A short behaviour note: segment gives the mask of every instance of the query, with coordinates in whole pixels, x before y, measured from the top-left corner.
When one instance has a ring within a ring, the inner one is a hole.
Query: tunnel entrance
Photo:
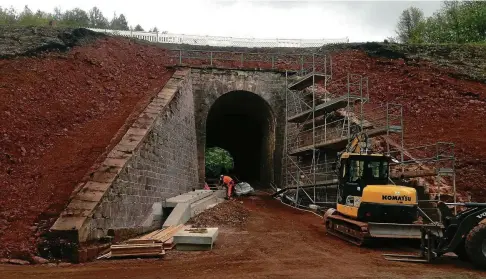
[[[275,129],[274,118],[270,108],[266,101],[259,96],[253,93],[245,91],[233,91],[223,95],[217,99],[210,109],[207,119],[206,126],[206,148],[217,147],[223,148],[229,152],[233,158],[234,162],[234,169],[230,175],[236,176],[239,180],[248,182],[255,187],[268,187],[269,182],[273,181],[273,155],[275,147]]]

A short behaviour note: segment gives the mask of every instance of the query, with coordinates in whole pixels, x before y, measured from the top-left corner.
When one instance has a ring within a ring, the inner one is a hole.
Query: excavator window
[[[351,160],[350,163],[350,180],[351,182],[355,182],[363,176],[364,162],[365,161],[359,160]]]
[[[383,160],[377,160],[375,161],[366,159],[362,160],[355,160],[351,159],[349,162],[349,182],[358,182],[358,180],[363,179],[367,181],[372,180],[386,180],[388,177],[388,162]]]

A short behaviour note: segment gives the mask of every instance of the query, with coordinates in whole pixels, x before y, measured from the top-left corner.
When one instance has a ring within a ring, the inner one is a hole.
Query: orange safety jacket
[[[233,179],[231,177],[227,176],[223,176],[223,183],[227,185],[229,185],[233,183]]]

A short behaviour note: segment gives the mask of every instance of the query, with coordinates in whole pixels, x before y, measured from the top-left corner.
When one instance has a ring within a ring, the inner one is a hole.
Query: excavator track
[[[326,232],[341,239],[358,246],[363,246],[367,244],[370,239],[369,235],[367,231],[367,224],[365,223],[349,219],[341,215],[334,210],[329,210],[324,216],[324,220],[326,227]]]

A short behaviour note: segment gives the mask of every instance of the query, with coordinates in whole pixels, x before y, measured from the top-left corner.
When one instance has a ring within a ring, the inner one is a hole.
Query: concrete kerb
[[[76,232],[78,241],[81,243],[87,240],[88,228],[84,228],[86,222],[111,186],[134,153],[151,131],[157,118],[167,106],[181,87],[182,80],[189,74],[190,70],[178,70],[159,93],[145,109],[124,135],[118,144],[111,150],[103,163],[95,172],[90,175],[90,180],[83,185],[51,228],[51,232],[61,233],[64,231],[69,233]]]

